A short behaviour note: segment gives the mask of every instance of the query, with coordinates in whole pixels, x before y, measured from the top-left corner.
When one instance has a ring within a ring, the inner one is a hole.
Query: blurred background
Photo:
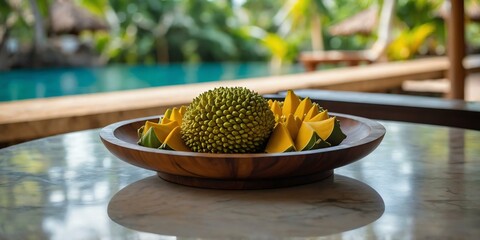
[[[397,0],[391,13],[382,8],[388,0],[361,0],[353,2],[346,0],[217,0],[213,1],[179,0],[150,0],[140,1],[118,0],[0,0],[0,101],[7,101],[144,88],[150,87],[245,78],[304,72],[304,67],[299,61],[301,53],[334,50],[348,51],[370,49],[379,39],[381,34],[382,16],[391,15],[387,30],[388,41],[382,52],[382,61],[400,61],[431,56],[441,56],[446,54],[446,18],[448,14],[447,0]],[[465,23],[467,54],[480,53],[480,9],[478,0],[466,0],[465,5]],[[325,63],[314,70],[319,70],[349,65]]]
[[[367,12],[362,23],[364,29],[356,30],[332,31],[332,26],[364,10],[368,10],[383,1],[365,0],[356,1],[334,0],[227,0],[205,1],[185,0],[179,1],[167,0],[163,1],[153,0],[137,1],[113,0],[0,0],[0,67],[3,71],[20,68],[35,68],[77,66],[96,66],[116,63],[134,65],[145,65],[181,62],[231,62],[276,61],[284,65],[294,64],[301,50],[335,49],[350,50],[363,49],[376,40],[377,35],[374,30],[380,10]],[[445,22],[441,16],[443,0],[397,0],[392,31],[393,40],[387,52],[388,60],[404,60],[421,56],[445,54]],[[469,52],[478,52],[480,48],[480,24],[471,21],[466,24],[466,39]],[[477,1],[465,1],[467,10],[475,17],[480,18]]]

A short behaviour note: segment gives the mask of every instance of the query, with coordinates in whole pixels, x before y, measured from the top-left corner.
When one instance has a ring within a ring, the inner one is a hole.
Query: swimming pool
[[[272,75],[268,63],[260,62],[250,63],[213,63],[191,64],[177,64],[142,66],[111,65],[98,68],[81,68],[18,70],[0,72],[0,101],[12,101],[17,100],[94,93],[118,91],[172,85],[228,80],[267,76]],[[303,68],[299,65],[292,65],[282,69],[282,74],[304,72]]]

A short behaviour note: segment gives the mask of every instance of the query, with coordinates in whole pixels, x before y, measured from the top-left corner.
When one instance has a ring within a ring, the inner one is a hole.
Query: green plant
[[[434,32],[435,28],[434,24],[430,23],[426,23],[411,29],[406,29],[402,31],[399,35],[388,47],[387,51],[387,55],[390,60],[404,60],[413,58],[418,51],[422,44],[424,44],[426,39]]]

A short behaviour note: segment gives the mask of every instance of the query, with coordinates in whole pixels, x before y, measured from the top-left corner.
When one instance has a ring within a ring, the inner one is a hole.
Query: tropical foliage
[[[300,51],[314,49],[364,49],[376,39],[375,33],[369,36],[336,37],[329,34],[328,27],[374,4],[383,1],[369,0],[352,1],[344,0],[329,1],[315,0],[258,0],[227,0],[209,1],[187,0],[178,1],[170,0],[161,1],[155,0],[136,1],[122,0],[70,0],[80,7],[88,9],[91,13],[105,20],[110,27],[108,31],[84,32],[79,36],[81,41],[93,47],[102,59],[111,63],[147,64],[160,62],[237,61],[253,61],[272,60],[278,64],[295,61]],[[394,28],[394,39],[388,50],[389,59],[395,60],[412,58],[420,54],[444,54],[445,42],[444,21],[435,14],[444,0],[398,0]],[[7,39],[14,39],[19,47],[33,46],[32,39],[36,39],[35,22],[35,9],[44,19],[48,18],[49,6],[57,0],[31,0],[27,1],[13,0],[1,0],[0,5],[0,49]],[[467,39],[472,46],[480,47],[480,28],[478,23],[467,25]]]

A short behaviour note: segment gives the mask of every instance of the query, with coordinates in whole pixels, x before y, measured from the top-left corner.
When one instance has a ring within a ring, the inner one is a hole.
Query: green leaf
[[[336,119],[334,123],[334,128],[331,134],[330,135],[326,140],[326,142],[327,142],[333,146],[336,146],[340,144],[346,137],[346,136],[341,129],[340,125],[340,121]]]
[[[404,60],[413,58],[418,51],[420,47],[425,41],[435,30],[435,25],[432,23],[426,23],[409,30],[404,30],[389,46],[387,50],[387,54],[390,60]]]
[[[314,146],[311,149],[311,150],[324,148],[332,146],[329,142],[325,141],[319,137],[318,136],[317,134],[318,139],[317,137],[317,139]]]
[[[277,35],[273,33],[267,33],[265,37],[262,39],[262,43],[269,49],[273,56],[275,56],[281,59],[285,58],[288,52],[288,48],[289,48],[288,44],[284,39]]]
[[[105,12],[106,13],[109,6],[108,0],[76,0],[75,2],[80,6],[86,9],[91,13],[98,16],[104,16]]]

